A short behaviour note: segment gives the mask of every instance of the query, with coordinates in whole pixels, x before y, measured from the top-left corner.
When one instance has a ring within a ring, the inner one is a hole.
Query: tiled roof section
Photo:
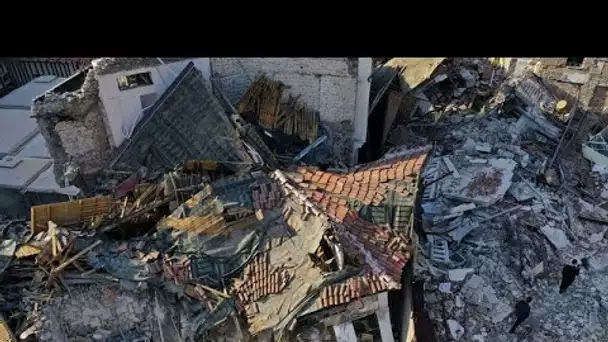
[[[314,311],[323,309],[338,305],[346,304],[354,300],[370,295],[390,290],[389,283],[384,279],[385,277],[372,274],[365,274],[367,275],[358,276],[350,278],[342,282],[325,287],[321,292],[315,303]]]
[[[372,224],[360,218],[356,212],[350,211],[343,223],[334,223],[338,236],[346,251],[350,254],[355,256],[362,262],[370,267],[374,274],[384,274],[395,280],[394,288],[398,288],[402,270],[411,255],[408,245],[408,241],[391,229]]]
[[[293,277],[289,270],[282,265],[271,267],[269,263],[269,253],[258,254],[254,260],[244,268],[244,280],[236,280],[232,291],[236,294],[241,304],[247,305],[264,297],[270,294],[276,294],[282,292]]]
[[[314,311],[348,303],[362,297],[390,290],[402,288],[400,281],[404,266],[411,257],[410,247],[403,238],[396,234],[392,230],[369,223],[359,218],[355,212],[351,211],[347,217],[344,224],[338,224],[337,232],[346,253],[358,259],[366,266],[362,275],[356,276],[339,283],[330,285],[324,288],[314,304]]]
[[[291,198],[297,198],[304,204],[309,201],[316,207],[327,212],[329,218],[333,220],[332,226],[345,253],[357,260],[361,265],[365,265],[363,275],[353,281],[349,280],[339,285],[333,285],[324,291],[326,297],[319,300],[318,307],[319,309],[344,303],[366,295],[384,291],[388,289],[399,289],[402,272],[405,265],[411,257],[411,241],[386,226],[380,226],[363,220],[355,210],[348,207],[345,199],[315,190],[310,199],[301,194],[307,188],[293,188],[288,184],[286,179],[281,182],[281,175],[277,172],[275,176],[284,186],[286,192],[291,192]],[[417,163],[420,155],[408,156],[403,162],[410,163],[410,160],[414,160],[413,165]],[[312,175],[318,179],[326,178],[329,173],[325,172],[321,175]],[[334,210],[345,213],[337,215],[333,214]],[[329,205],[324,205],[329,200]]]
[[[366,165],[354,172],[348,173],[338,173],[319,171],[315,168],[307,167],[298,168],[299,177],[294,177],[302,191],[334,220],[343,221],[348,211],[347,200],[355,200],[367,205],[378,206],[386,202],[388,197],[392,194],[400,195],[405,197],[413,195],[416,190],[416,181],[426,161],[428,150],[421,150],[409,156],[400,156]]]
[[[185,160],[190,159],[210,160],[220,162],[233,171],[239,172],[248,168],[251,161],[234,127],[210,89],[200,71],[194,67],[194,63],[189,63],[175,80],[156,102],[147,115],[137,125],[132,137],[120,146],[117,156],[110,166],[118,164],[134,168],[143,165],[154,171],[161,169],[171,168]]]
[[[282,215],[278,212],[278,218],[264,228],[265,242],[261,252],[244,270],[243,276],[235,281],[230,289],[239,307],[248,315],[249,331],[253,334],[274,327],[293,310],[293,306],[308,295],[309,291],[315,284],[322,280],[322,272],[320,268],[311,266],[310,254],[317,249],[329,224],[327,220],[318,216],[306,214],[301,205],[291,199],[284,200]]]

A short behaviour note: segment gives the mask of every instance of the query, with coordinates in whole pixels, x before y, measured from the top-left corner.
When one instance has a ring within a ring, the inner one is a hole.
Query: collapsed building
[[[586,139],[593,112],[555,91],[536,62],[511,74],[503,59],[459,58],[388,59],[372,73],[370,59],[308,59],[170,58],[101,59],[35,100],[32,110],[53,157],[55,178],[78,185],[89,198],[32,207],[29,225],[20,220],[3,221],[0,267],[4,287],[0,293],[2,332],[11,339],[133,341],[247,340],[320,341],[508,341],[514,303],[529,295],[534,298],[531,315],[515,335],[526,341],[569,340],[596,341],[605,340],[605,236],[608,171],[586,146],[601,145],[605,132]],[[585,267],[571,294],[557,298],[560,266],[574,258],[581,259]]]
[[[53,161],[54,178],[78,186],[85,194],[98,196],[32,207],[29,234],[21,221],[5,221],[1,232],[8,238],[2,278],[17,287],[41,277],[44,281],[31,289],[36,292],[63,288],[71,294],[52,297],[39,307],[36,297],[3,291],[2,301],[29,312],[26,321],[10,322],[15,337],[57,341],[91,338],[95,340],[195,340],[205,336],[213,340],[338,338],[391,341],[412,335],[410,282],[414,257],[422,171],[431,147],[394,151],[379,161],[352,167],[367,135],[371,59],[328,58],[323,63],[310,59],[253,59],[247,62],[228,59],[101,59],[34,99],[31,116],[36,119]],[[45,270],[41,274],[29,267],[32,261]],[[249,79],[243,79],[242,68],[252,68]],[[118,322],[115,317],[127,313],[128,319]]]
[[[367,126],[366,116],[369,93],[369,82],[367,78],[371,71],[371,59],[348,59],[332,58],[322,59],[323,63],[316,59],[219,59],[199,58],[191,60],[176,58],[107,58],[94,61],[91,67],[81,71],[34,101],[32,114],[37,120],[55,162],[54,169],[57,180],[64,179],[65,174],[75,169],[89,185],[91,178],[104,167],[114,157],[117,150],[131,143],[130,139],[147,114],[155,110],[154,106],[168,106],[159,99],[168,96],[178,82],[176,80],[190,61],[207,82],[205,91],[221,90],[225,95],[217,100],[224,106],[232,106],[240,99],[259,73],[275,73],[273,79],[283,82],[290,89],[282,93],[281,102],[293,94],[300,96],[310,109],[319,113],[319,123],[327,136],[324,145],[330,146],[331,157],[349,166],[354,160],[353,153],[364,143]],[[194,160],[199,156],[191,155]]]

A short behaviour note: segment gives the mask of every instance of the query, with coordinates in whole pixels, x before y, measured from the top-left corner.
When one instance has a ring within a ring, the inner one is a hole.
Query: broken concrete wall
[[[580,108],[596,113],[608,113],[608,58],[584,58],[580,65],[568,65],[568,57],[562,58],[523,58],[517,59],[517,65],[525,67],[518,68],[518,72],[522,72],[524,69],[533,70],[545,81],[545,83],[559,100],[563,99],[567,101],[570,108],[575,101],[580,86],[579,104]]]
[[[32,114],[36,118],[42,135],[54,160],[54,174],[58,183],[63,185],[63,174],[68,162],[78,168],[83,175],[93,174],[101,169],[107,161],[111,153],[105,111],[99,97],[98,84],[93,72],[89,70],[75,75],[49,92],[35,100],[32,106]],[[82,78],[81,87],[76,87]]]
[[[211,67],[213,80],[217,81],[222,90],[233,104],[237,103],[259,73],[266,73],[269,78],[285,83],[289,88],[284,94],[300,95],[302,102],[320,113],[321,127],[328,135],[326,146],[330,147],[332,155],[347,163],[352,154],[352,141],[356,102],[358,67],[358,58],[211,58]]]

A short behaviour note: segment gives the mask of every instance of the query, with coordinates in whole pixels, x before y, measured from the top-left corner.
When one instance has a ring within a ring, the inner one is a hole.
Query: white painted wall
[[[372,71],[372,58],[359,58],[358,67],[357,86],[355,102],[355,110],[353,122],[353,152],[352,161],[355,165],[357,161],[358,150],[363,146],[366,141],[367,137],[369,110],[371,80],[370,78]]]
[[[259,73],[265,73],[272,79],[282,82],[290,87],[284,94],[300,95],[302,101],[308,105],[311,109],[319,111],[321,120],[331,122],[339,122],[345,120],[353,121],[355,114],[358,76],[359,70],[350,70],[347,58],[211,58],[211,65],[214,79],[218,81],[229,100],[235,104],[241,98]],[[371,58],[368,71],[371,75]]]
[[[196,58],[189,60],[184,60],[177,62],[153,67],[130,70],[112,74],[98,75],[97,79],[99,83],[99,94],[106,111],[109,125],[111,130],[113,147],[119,146],[132,131],[136,124],[141,119],[142,111],[140,96],[152,93],[157,93],[157,98],[161,96],[184,68],[191,60],[200,71],[201,71],[205,78],[209,79],[211,73],[210,68],[209,58]],[[125,76],[145,72],[151,72],[153,85],[140,87],[128,90],[120,91],[118,87],[117,79],[122,76]]]

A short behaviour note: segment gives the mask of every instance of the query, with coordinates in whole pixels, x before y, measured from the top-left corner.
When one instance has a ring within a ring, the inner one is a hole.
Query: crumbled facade
[[[111,153],[104,106],[99,97],[98,83],[92,70],[88,69],[80,72],[59,85],[51,91],[35,99],[32,106],[32,116],[36,118],[40,131],[46,142],[50,153],[54,161],[54,174],[59,184],[65,184],[63,176],[68,166],[79,169],[82,174],[92,174],[103,168]]]
[[[150,111],[158,100],[172,94],[165,94],[188,63],[192,62],[206,80],[211,77],[225,96],[213,93],[220,101],[224,99],[236,104],[243,96],[255,77],[264,73],[288,86],[281,100],[291,97],[296,98],[319,116],[320,130],[326,137],[319,151],[324,148],[335,163],[350,164],[355,160],[354,153],[365,141],[367,130],[367,107],[369,99],[369,83],[367,79],[371,73],[371,59],[336,58],[247,58],[243,59],[229,58],[100,58],[92,62],[93,67],[75,75],[51,92],[37,99],[32,109],[55,162],[54,171],[57,180],[64,183],[63,177],[69,164],[84,176],[94,174],[107,165],[115,150],[129,144],[142,118]],[[249,141],[261,153],[266,153],[265,148],[254,142]],[[249,129],[246,134],[257,135]],[[195,97],[201,93],[188,94]],[[259,140],[259,135],[251,139]]]

